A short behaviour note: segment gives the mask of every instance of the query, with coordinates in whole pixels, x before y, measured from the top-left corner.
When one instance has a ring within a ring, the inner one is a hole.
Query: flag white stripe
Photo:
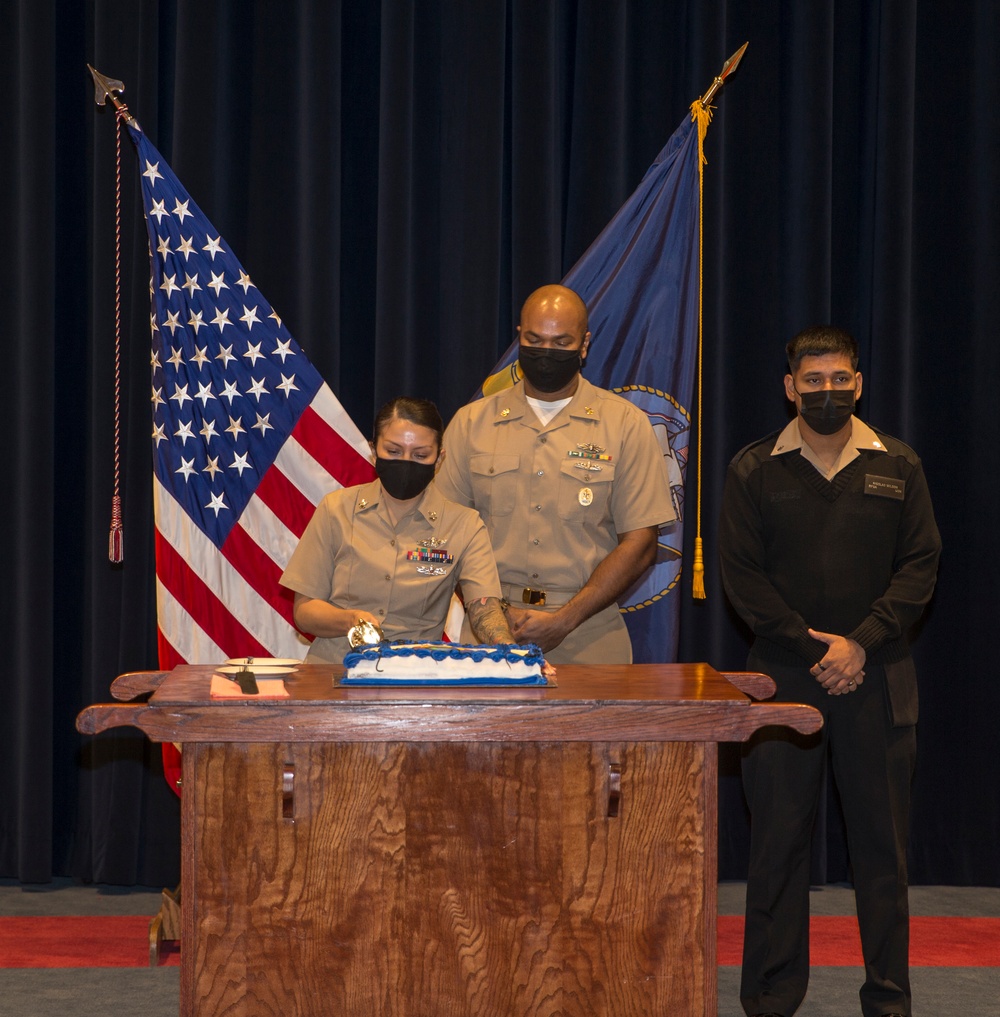
[[[314,505],[318,504],[324,496],[332,491],[340,489],[343,485],[334,477],[293,437],[289,437],[284,443],[275,459],[274,464],[288,480],[294,484],[306,499]]]
[[[271,510],[256,494],[250,501],[240,518],[240,525],[269,558],[283,571],[288,561],[298,542],[298,538]]]
[[[162,538],[172,547],[191,570],[226,606],[230,614],[275,657],[303,656],[304,648],[296,631],[279,612],[275,611],[223,556],[215,546],[189,519],[181,507],[154,475],[154,501],[156,526]],[[241,647],[234,647],[227,656],[240,655]],[[176,637],[162,626],[173,644]]]
[[[182,658],[189,663],[218,663],[228,657],[198,624],[188,611],[183,608],[157,578],[156,585],[156,594],[158,625],[165,638]]]
[[[324,382],[311,403],[311,408],[320,416],[364,459],[370,462],[372,456],[371,447],[354,422],[348,415],[328,384]]]

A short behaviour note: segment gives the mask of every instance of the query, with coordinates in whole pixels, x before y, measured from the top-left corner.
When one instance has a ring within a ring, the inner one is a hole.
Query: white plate
[[[280,675],[292,673],[296,669],[288,666],[279,666],[268,664],[263,664],[257,663],[255,658],[255,662],[249,666],[249,670],[256,675]],[[216,672],[226,675],[233,675],[246,668],[245,663],[235,666],[223,666],[216,668]]]
[[[251,663],[251,669],[256,666],[273,667],[296,667],[302,663],[301,659],[291,658],[243,657],[226,659],[225,664],[242,666],[246,664],[248,659]]]

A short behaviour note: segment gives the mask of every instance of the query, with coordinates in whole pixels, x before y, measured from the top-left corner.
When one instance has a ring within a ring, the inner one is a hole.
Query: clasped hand
[[[534,643],[540,647],[543,653],[552,650],[563,641],[568,633],[560,617],[560,611],[529,610],[510,605],[504,609],[512,635],[518,643]]]
[[[866,652],[856,641],[840,635],[818,631],[810,628],[808,632],[811,637],[828,645],[828,649],[822,660],[810,668],[810,674],[832,695],[841,695],[856,691],[864,681],[865,673],[863,669],[866,659]]]

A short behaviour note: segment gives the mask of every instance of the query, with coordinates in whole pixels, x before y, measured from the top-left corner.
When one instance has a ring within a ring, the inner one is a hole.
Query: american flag
[[[307,646],[292,624],[292,595],[277,582],[317,503],[328,491],[373,479],[367,442],[218,232],[186,192],[160,154],[137,127],[128,126],[139,158],[151,263],[151,391],[159,664],[165,670],[179,663],[215,663],[234,656],[303,657]]]

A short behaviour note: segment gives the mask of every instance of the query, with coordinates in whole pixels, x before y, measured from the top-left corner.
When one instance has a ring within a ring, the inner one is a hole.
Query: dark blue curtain
[[[922,698],[910,876],[914,882],[1000,885],[1000,763],[994,750],[1000,701],[990,630],[1000,607],[997,502],[998,254],[998,9],[984,3],[673,0],[485,0],[406,4],[353,0],[273,4],[261,0],[11,1],[0,48],[7,86],[1,106],[5,429],[7,491],[0,502],[6,705],[0,716],[0,876],[44,881],[57,874],[116,883],[172,884],[178,876],[178,806],[158,771],[158,748],[125,731],[82,740],[72,726],[79,708],[104,699],[115,674],[156,665],[149,442],[148,275],[133,151],[123,148],[122,460],[126,564],[106,560],[113,473],[114,115],[95,105],[86,63],[127,84],[124,100],[365,431],[378,404],[401,392],[435,398],[446,417],[467,399],[511,340],[517,307],[535,285],[560,278],[611,217],[727,56],[749,39],[744,65],[726,87],[707,137],[703,493],[708,600],[682,606],[682,656],[737,670],[745,660],[746,636],[726,605],[714,565],[715,521],[725,463],[740,446],[785,422],[783,343],[804,325],[831,320],[855,332],[863,347],[864,417],[913,445],[923,456],[946,546],[938,591],[916,646]],[[722,751],[721,875],[745,874],[746,819],[732,748]],[[817,879],[841,880],[850,873],[834,794],[817,839]]]

